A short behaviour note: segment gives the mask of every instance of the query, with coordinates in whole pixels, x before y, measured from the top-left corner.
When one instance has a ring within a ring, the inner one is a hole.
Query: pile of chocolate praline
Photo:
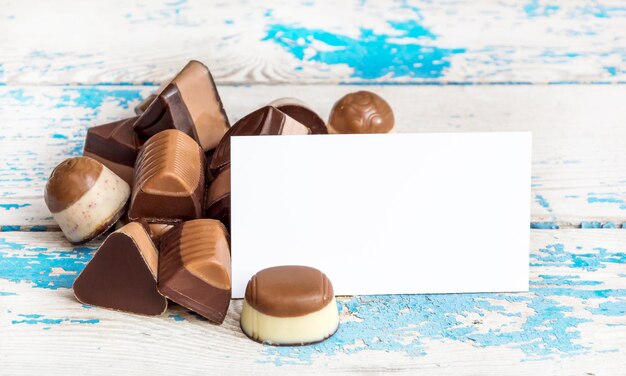
[[[374,93],[363,91],[348,94],[335,103],[327,124],[312,110],[299,100],[291,98],[278,99],[242,118],[231,127],[212,77],[206,66],[197,61],[190,61],[178,74],[136,108],[136,117],[90,128],[86,137],[83,156],[65,160],[53,170],[45,190],[46,204],[66,237],[72,244],[80,244],[109,233],[92,259],[75,281],[73,287],[77,300],[83,303],[136,314],[159,315],[165,312],[170,301],[180,305],[217,324],[224,322],[231,299],[230,202],[230,137],[241,135],[302,135],[336,133],[387,133],[394,127],[393,112],[387,103]],[[332,284],[322,272],[311,267],[288,265],[264,269],[251,277],[246,290],[240,322],[243,332],[255,341],[276,345],[299,345],[319,342],[331,336],[338,329],[339,319]]]

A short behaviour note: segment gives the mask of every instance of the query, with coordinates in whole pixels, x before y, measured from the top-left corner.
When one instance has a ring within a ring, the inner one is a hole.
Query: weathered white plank
[[[77,7],[71,0],[26,2],[14,0],[0,4],[0,83],[12,84],[123,83],[139,84],[165,81],[190,58],[198,58],[208,63],[220,83],[325,83],[348,82],[476,83],[529,82],[533,83],[606,82],[626,82],[626,6],[619,0],[549,2],[541,0],[470,1],[456,0],[443,2],[417,1],[336,2],[323,0],[290,2],[269,1],[207,2],[196,0],[164,0],[151,2],[114,0]]]
[[[221,91],[226,109],[232,122],[268,101],[281,96],[299,96],[326,117],[334,101],[347,92],[362,89],[375,90],[388,100],[396,112],[397,132],[437,132],[531,130],[534,136],[531,222],[541,222],[543,226],[587,226],[598,225],[619,226],[626,221],[626,160],[622,157],[626,146],[626,113],[623,109],[624,89],[620,86],[585,85],[547,86],[317,86],[222,86]],[[63,159],[80,154],[86,130],[90,126],[130,116],[134,105],[154,88],[150,87],[0,87],[0,124],[4,125],[0,139],[0,226],[55,226],[42,200],[43,188],[52,168]],[[504,203],[489,202],[484,205],[500,205]]]
[[[234,301],[223,326],[213,325],[179,307],[174,307],[161,317],[146,317],[120,313],[79,304],[71,295],[71,283],[90,258],[98,243],[72,248],[58,232],[27,233],[13,232],[0,234],[0,357],[3,374],[108,374],[121,371],[125,374],[165,373],[188,374],[196,373],[239,374],[391,372],[447,375],[592,374],[621,374],[626,366],[626,252],[626,230],[575,230],[533,230],[531,238],[530,292],[517,294],[462,294],[350,297],[340,298],[341,330],[328,341],[309,347],[279,348],[259,345],[245,338],[238,325],[242,301]]]

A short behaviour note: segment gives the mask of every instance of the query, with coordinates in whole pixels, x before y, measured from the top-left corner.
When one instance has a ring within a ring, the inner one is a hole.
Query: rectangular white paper
[[[234,299],[243,297],[248,279],[259,270],[276,265],[306,265],[318,268],[328,275],[338,295],[528,291],[531,152],[531,134],[523,132],[505,133],[463,133],[233,137],[231,141],[232,181],[232,270]]]

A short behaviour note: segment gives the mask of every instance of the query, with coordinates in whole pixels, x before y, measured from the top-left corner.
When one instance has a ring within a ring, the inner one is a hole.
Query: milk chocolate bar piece
[[[88,130],[84,147],[83,155],[90,157],[102,163],[119,176],[131,186],[133,182],[134,166],[138,151],[143,143],[137,136],[132,127],[136,118],[133,118],[93,127]]]
[[[53,170],[45,187],[44,199],[49,210],[68,240],[74,244],[81,244],[99,236],[108,230],[125,213],[130,192],[130,186],[101,163],[89,157],[76,157],[65,160]]]
[[[305,103],[297,98],[286,97],[277,99],[269,103],[269,105],[274,107],[306,126],[310,129],[312,134],[327,134],[328,132],[326,125],[320,116],[316,113]]]
[[[215,179],[211,183],[208,190],[206,204],[205,217],[219,220],[227,229],[230,233],[231,204],[230,189],[230,169],[228,166],[225,170],[221,171]]]
[[[170,224],[202,217],[204,205],[206,163],[204,154],[196,142],[184,133],[177,130],[166,130],[155,135],[146,142],[137,159],[135,167],[135,176],[129,212],[129,220],[137,220],[142,218],[151,223],[163,223]]]
[[[157,291],[158,252],[141,224],[135,222],[131,222],[108,236],[99,248],[92,259],[76,279],[73,285],[74,294],[77,300],[83,303],[116,310],[147,315],[160,315],[167,309],[167,300]]]
[[[215,174],[226,167],[230,162],[230,136],[237,136],[264,135],[302,135],[311,134],[311,129],[300,123],[282,112],[271,106],[265,106],[247,115],[234,124],[224,136],[217,147],[213,155],[210,165],[211,171]]]
[[[168,83],[141,115],[134,124],[134,129],[141,137],[148,138],[166,129],[178,129],[195,139],[205,152],[215,148],[230,126],[214,81],[207,67],[198,61],[190,61],[172,81]]]
[[[242,330],[247,336],[256,341],[273,345],[304,345],[319,342],[333,335],[338,328],[339,318],[332,285],[324,273],[314,268],[303,266],[278,266],[262,270],[252,277],[247,286],[240,322]]]
[[[227,312],[231,297],[231,264],[228,235],[223,225],[218,221],[210,219],[199,219],[182,223],[166,233],[162,239],[160,248],[159,261],[158,287],[160,292],[169,299],[195,312],[211,321],[219,324],[223,322]]]

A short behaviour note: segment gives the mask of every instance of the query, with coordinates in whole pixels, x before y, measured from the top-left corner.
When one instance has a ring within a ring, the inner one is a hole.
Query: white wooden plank
[[[299,96],[326,118],[334,101],[347,92],[362,89],[375,90],[389,101],[396,114],[398,132],[434,132],[530,130],[534,136],[531,222],[541,222],[540,226],[619,226],[626,221],[626,160],[622,157],[626,146],[626,113],[623,109],[624,90],[618,86],[370,86],[224,86],[220,88],[231,123],[272,99],[283,96]],[[42,200],[43,188],[50,172],[57,163],[70,156],[80,155],[87,127],[133,115],[131,108],[154,88],[148,87],[0,87],[0,123],[4,126],[0,138],[0,226],[55,226]],[[502,204],[493,202],[484,205]]]
[[[189,0],[148,2],[119,0],[93,3],[79,7],[71,0],[26,2],[13,0],[0,4],[0,81],[7,84],[130,83],[163,82],[191,58],[198,58],[208,63],[220,83],[325,83],[348,82],[478,83],[527,82],[535,83],[626,82],[626,6],[619,0],[549,2],[534,0],[475,1],[457,0],[443,2],[417,1],[336,2],[323,0],[290,2],[269,1],[208,2]]]
[[[354,297],[340,298],[341,330],[325,343],[307,347],[281,348],[260,345],[245,338],[238,325],[242,301],[234,301],[223,326],[213,325],[179,307],[172,308],[161,317],[142,317],[82,305],[73,299],[70,287],[75,276],[90,258],[98,242],[72,248],[58,232],[27,233],[15,232],[0,234],[0,356],[3,374],[110,374],[118,371],[127,374],[163,373],[190,374],[203,373],[216,374],[351,373],[358,372],[455,375],[584,374],[621,374],[626,366],[626,272],[626,232],[622,230],[531,230],[531,292],[515,294],[461,294]]]

